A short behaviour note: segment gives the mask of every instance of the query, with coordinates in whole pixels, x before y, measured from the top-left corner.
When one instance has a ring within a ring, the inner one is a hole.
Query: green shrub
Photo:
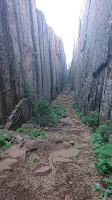
[[[102,137],[104,142],[108,142],[108,138],[109,140],[107,133],[109,126],[109,120],[107,120],[105,125],[100,125],[96,131],[96,133],[102,134],[101,135]]]
[[[82,122],[83,123],[87,125],[88,125],[88,116],[82,116],[82,120],[81,118]]]
[[[73,104],[73,109],[79,108],[78,107],[76,103],[74,99]]]
[[[41,97],[34,105],[34,110],[33,108],[35,115],[35,121],[41,125],[42,126],[46,126],[51,125],[51,126],[56,124],[57,116],[57,115],[51,108],[51,104],[47,102],[45,98],[43,97]]]
[[[45,132],[40,132],[40,131],[36,129],[35,128],[33,132],[26,130],[22,129],[24,128],[19,128],[15,131],[20,132],[26,134],[29,136],[34,136],[35,138],[39,136],[45,139],[47,138],[45,134]]]
[[[106,184],[105,185],[105,189],[100,188],[102,187],[97,188],[96,187],[94,188],[100,190],[100,196],[104,196],[105,200],[107,198],[109,194],[112,194],[112,135],[110,135],[109,142],[110,143],[105,142],[103,136],[104,138],[104,134],[107,132],[109,125],[109,124],[110,121],[108,119],[104,125],[101,125],[97,128],[96,133],[92,133],[92,139],[90,139],[90,142],[94,143],[93,144],[94,153],[97,159],[97,162],[95,163],[96,167],[100,173],[105,174],[111,175],[110,176],[110,177],[103,180]],[[99,185],[101,184],[97,183],[95,184]]]
[[[32,88],[31,84],[26,81],[24,83],[24,97],[27,98],[29,98],[32,102],[32,98],[34,100],[35,97],[37,97],[36,93]]]
[[[32,156],[32,157],[29,158],[29,162],[33,162],[33,163],[37,164],[37,159],[36,158]]]
[[[97,156],[98,162],[96,162],[96,166],[98,169],[100,173],[109,174],[111,174],[112,172],[112,144],[107,143],[103,143],[100,147],[95,150],[94,153],[98,155]]]
[[[33,108],[35,116],[32,119],[28,120],[27,124],[28,123],[38,123],[42,126],[56,126],[58,118],[58,116],[63,115],[67,116],[66,115],[66,111],[65,109],[58,106],[59,105],[53,104],[53,105],[47,102],[47,100],[43,97],[41,97],[37,102],[33,104],[34,110]]]
[[[80,112],[79,108],[76,108],[75,110],[75,114],[78,114],[79,116]]]
[[[109,194],[112,194],[112,176],[108,177],[110,178],[105,178],[103,181],[106,183],[105,188],[104,190],[99,183],[94,183],[95,187],[91,190],[95,191],[93,190],[99,190],[100,192],[99,196],[102,197],[104,197],[105,200],[107,198]]]
[[[58,106],[59,105],[54,104],[52,105],[51,103],[51,109],[57,116],[64,115],[66,116],[66,110],[65,109]]]
[[[96,127],[97,129],[99,122],[99,111],[97,108],[95,111],[91,111],[89,114],[88,118],[88,122],[89,126],[93,128],[95,130]]]
[[[5,127],[2,125],[0,125],[0,129],[3,129]]]
[[[105,188],[106,186],[106,188],[104,192],[104,198],[107,198],[109,194],[112,194],[112,176],[108,177],[110,178],[106,178],[103,180],[106,184]]]
[[[109,125],[109,121],[105,121],[107,122],[103,125],[101,125],[97,128],[96,133],[92,133],[92,139],[90,140],[93,144],[93,146],[94,152],[97,158],[98,162],[96,162],[96,166],[98,169],[100,173],[105,173],[110,174],[112,171],[112,144],[111,137],[110,135],[109,143],[105,142],[104,141],[104,135],[108,129]]]
[[[24,129],[22,127],[20,128],[19,128],[15,131],[20,132],[24,133]]]
[[[47,139],[45,132],[40,132],[40,131],[36,129],[35,128],[33,132],[29,132],[28,135],[30,136],[34,136],[35,138],[39,136],[45,139]]]
[[[92,133],[92,138],[90,140],[91,143],[93,143],[93,147],[92,145],[93,149],[96,149],[102,146],[103,142],[103,138],[102,138],[101,134]]]
[[[0,131],[0,149],[2,150],[7,148],[10,147],[11,143],[7,141],[8,136],[9,138],[10,133],[7,133],[6,136],[3,136],[1,132]]]
[[[84,115],[81,111],[79,114],[79,116],[82,120],[82,117],[84,117]]]

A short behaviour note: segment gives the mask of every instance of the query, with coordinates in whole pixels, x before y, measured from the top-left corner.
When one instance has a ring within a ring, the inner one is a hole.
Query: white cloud
[[[85,1],[83,0],[36,0],[37,8],[41,10],[44,14],[46,18],[48,24],[53,28],[55,33],[60,37],[61,37],[64,43],[64,46],[67,59],[67,63],[71,61],[72,57],[73,48],[74,40],[75,35],[77,35],[78,29],[78,25],[81,8],[82,4]]]

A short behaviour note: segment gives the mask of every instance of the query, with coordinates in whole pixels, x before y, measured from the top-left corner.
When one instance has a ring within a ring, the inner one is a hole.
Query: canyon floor
[[[72,107],[74,96],[74,92],[71,91],[69,87],[67,87],[60,93],[55,101],[57,103],[61,106],[65,107],[67,112],[67,116],[63,116],[58,124],[56,128],[44,128],[47,138],[46,140],[40,139],[40,144],[36,150],[30,151],[25,152],[25,148],[17,144],[12,145],[8,150],[1,152],[2,157],[0,164],[0,200],[54,200],[96,200],[100,199],[98,191],[92,191],[92,187],[95,182],[101,182],[102,177],[97,171],[94,165],[95,159],[93,156],[93,151],[89,142],[90,135],[88,127],[82,124],[78,116],[74,112]],[[33,158],[36,158],[37,162],[31,162]],[[3,170],[3,166],[4,164],[7,170]],[[18,135],[23,136],[19,132]],[[7,168],[5,163],[8,163]]]

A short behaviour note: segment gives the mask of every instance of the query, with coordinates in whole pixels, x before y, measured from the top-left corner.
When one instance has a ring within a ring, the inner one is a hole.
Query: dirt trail
[[[1,184],[0,191],[0,200],[49,200],[96,200],[100,199],[97,192],[93,192],[91,188],[94,182],[100,182],[101,177],[94,166],[95,161],[91,147],[88,141],[90,137],[90,134],[88,128],[82,124],[78,116],[74,114],[74,110],[72,108],[74,93],[70,91],[68,86],[62,93],[60,93],[55,101],[60,105],[66,108],[67,112],[67,117],[61,118],[61,123],[59,123],[56,129],[46,129],[46,134],[48,138],[45,145],[44,145],[39,149],[35,151],[28,154],[27,157],[35,154],[38,156],[38,160],[37,164],[39,168],[43,166],[49,166],[52,170],[44,176],[37,176],[28,169],[28,159],[18,159],[18,162],[13,165],[12,170],[2,172],[0,175]]]

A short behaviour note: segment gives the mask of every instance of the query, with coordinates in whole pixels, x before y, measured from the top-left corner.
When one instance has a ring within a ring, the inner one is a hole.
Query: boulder
[[[24,146],[27,150],[27,151],[36,150],[38,148],[39,142],[36,140],[29,140],[31,141],[26,142]]]
[[[19,145],[15,145],[11,147],[7,150],[8,157],[9,156],[12,158],[18,158],[26,155],[26,153],[27,149],[23,147],[21,148],[20,149]]]
[[[8,158],[6,159],[1,162],[0,163],[0,172],[3,171],[7,170],[11,170],[11,166],[15,163],[19,161],[16,159]]]

